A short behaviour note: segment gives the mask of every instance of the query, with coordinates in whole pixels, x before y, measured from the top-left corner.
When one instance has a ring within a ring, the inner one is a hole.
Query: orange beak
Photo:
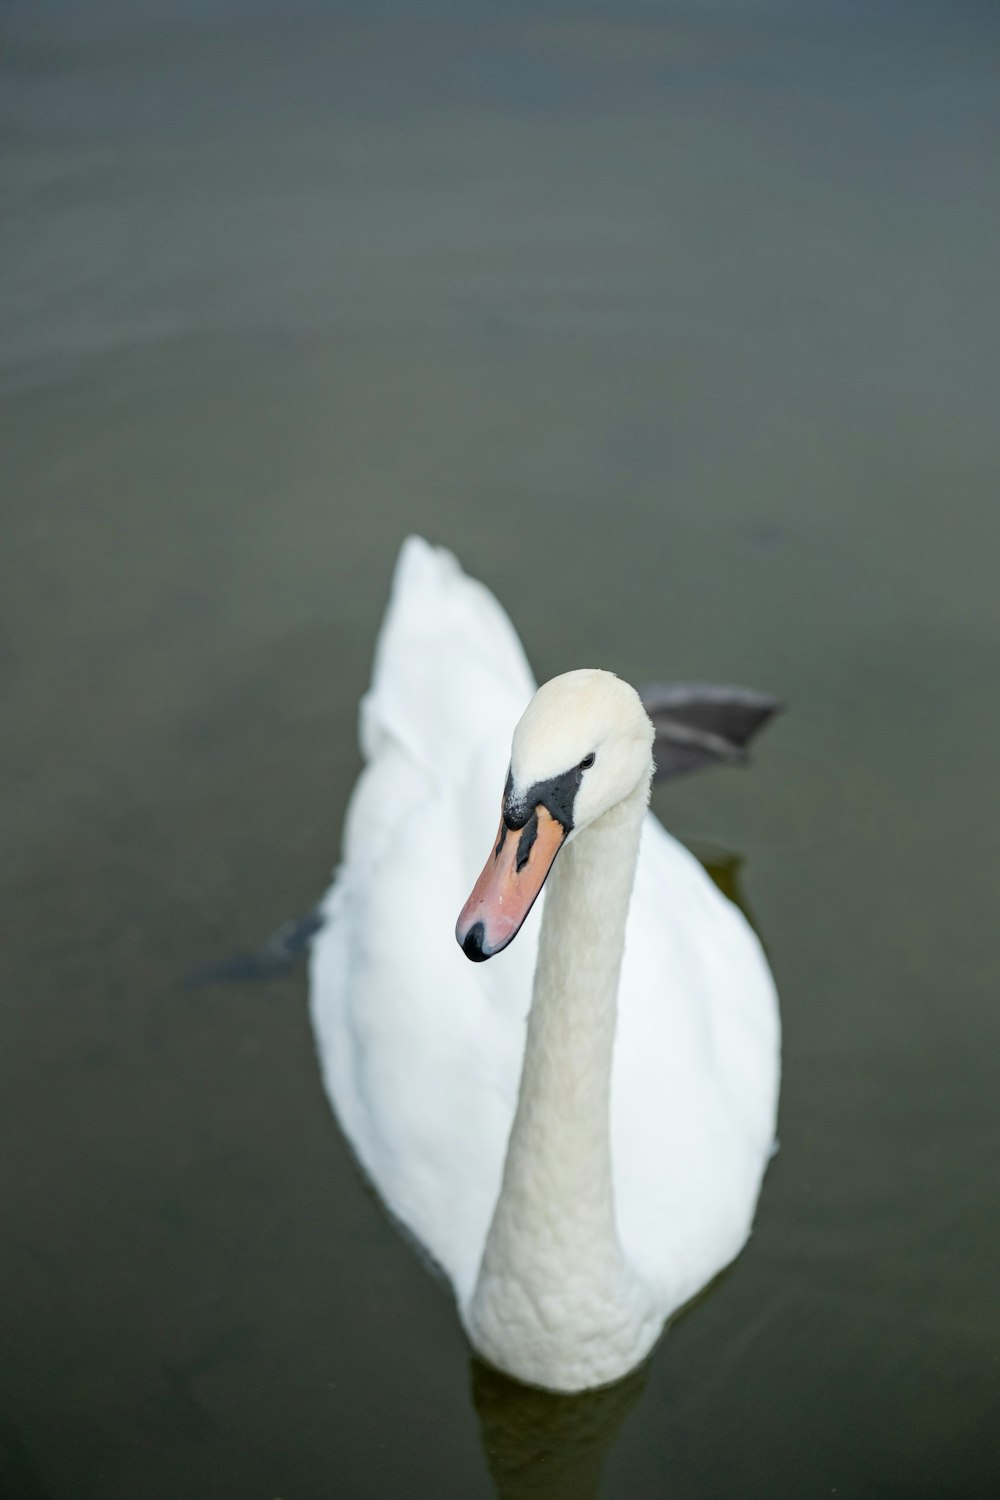
[[[513,940],[528,914],[544,883],[566,836],[564,826],[540,803],[520,830],[509,828],[502,818],[493,850],[458,919],[455,936],[467,957],[476,962],[481,962],[502,950]]]

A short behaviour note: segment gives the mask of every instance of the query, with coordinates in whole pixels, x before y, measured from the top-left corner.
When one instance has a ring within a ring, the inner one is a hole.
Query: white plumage
[[[540,923],[540,900],[513,944],[487,964],[470,964],[454,939],[455,920],[493,838],[514,728],[536,690],[515,630],[490,592],[463,574],[452,556],[412,537],[402,549],[361,715],[361,741],[366,763],[348,811],[342,861],[324,904],[325,923],[312,950],[311,1005],[325,1084],[343,1129],[384,1200],[447,1273],[472,1340],[493,1362],[534,1383],[569,1391],[613,1379],[644,1356],[666,1318],[737,1254],[750,1230],[760,1182],[772,1149],[779,1076],[779,1020],[773,983],[755,934],[686,850],[646,812],[628,917],[610,1069],[610,1152],[615,1236],[639,1310],[623,1330],[589,1326],[574,1298],[574,1246],[538,1250],[554,1285],[570,1288],[553,1301],[529,1292],[530,1313],[500,1310],[485,1333],[473,1308],[477,1279],[500,1190],[521,1075]]]

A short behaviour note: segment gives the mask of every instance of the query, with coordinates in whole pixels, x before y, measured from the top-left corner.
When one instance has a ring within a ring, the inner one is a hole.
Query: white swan
[[[670,1315],[736,1255],[749,1234],[760,1182],[772,1149],[779,1076],[779,1020],[773,983],[756,936],[686,850],[647,812],[653,731],[635,691],[607,672],[572,672],[536,691],[518,639],[496,600],[446,553],[412,537],[402,550],[360,722],[365,766],[348,810],[342,862],[328,895],[311,965],[311,1006],[325,1083],[340,1122],[386,1204],[448,1274],[471,1342],[488,1361],[527,1383],[570,1392],[613,1381],[642,1360]],[[495,962],[471,964],[455,940],[455,918],[494,828],[515,724],[501,830],[456,930],[471,957],[489,957],[523,927],[517,941]],[[539,906],[523,919],[550,865],[539,943]]]

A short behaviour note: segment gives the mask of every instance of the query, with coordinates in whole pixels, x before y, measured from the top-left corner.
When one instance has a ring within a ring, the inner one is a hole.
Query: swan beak
[[[456,927],[456,938],[468,958],[475,962],[484,961],[505,948],[517,934],[540,891],[566,836],[566,829],[542,805],[538,805],[521,829],[511,829],[502,818],[493,850],[460,915]]]

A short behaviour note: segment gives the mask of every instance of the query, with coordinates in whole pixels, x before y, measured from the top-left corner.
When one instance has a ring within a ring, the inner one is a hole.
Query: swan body
[[[754,932],[692,857],[647,811],[653,730],[633,689],[607,672],[570,672],[537,691],[515,631],[495,599],[446,553],[412,537],[403,546],[360,720],[365,766],[348,809],[342,861],[327,897],[311,964],[311,1007],[325,1085],[342,1127],[385,1202],[449,1277],[470,1341],[487,1360],[528,1383],[566,1392],[606,1384],[643,1359],[669,1316],[736,1255],[749,1234],[760,1183],[773,1147],[779,1073],[779,1020],[773,982]],[[499,837],[458,923],[454,920],[492,834],[510,762]],[[532,902],[550,869],[543,901]]]

